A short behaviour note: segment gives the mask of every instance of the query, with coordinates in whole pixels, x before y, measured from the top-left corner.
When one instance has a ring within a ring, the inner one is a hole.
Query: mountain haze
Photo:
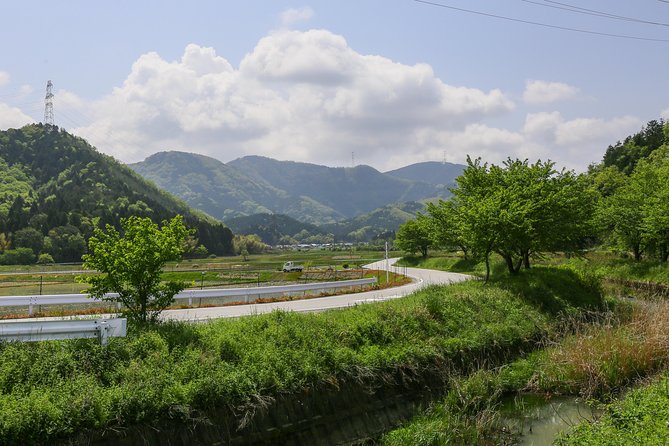
[[[422,162],[403,167],[398,169],[386,172],[385,174],[398,178],[414,181],[420,181],[435,185],[448,186],[454,185],[456,178],[461,175],[466,166],[464,165],[441,162]]]

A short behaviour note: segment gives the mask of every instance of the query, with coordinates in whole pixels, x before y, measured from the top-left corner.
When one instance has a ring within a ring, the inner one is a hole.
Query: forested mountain
[[[603,161],[604,167],[616,166],[622,173],[631,174],[639,160],[648,156],[664,144],[669,144],[669,137],[665,129],[666,123],[661,119],[659,120],[651,120],[643,127],[641,131],[633,135],[627,136],[623,142],[619,141],[614,145],[609,146],[604,156]]]
[[[461,175],[466,166],[458,164],[443,162],[424,162],[417,163],[394,170],[386,172],[387,175],[408,180],[425,182],[430,184],[450,187],[455,184],[455,178]]]
[[[320,227],[320,229],[334,235],[336,240],[357,241],[371,241],[375,239],[394,239],[394,235],[400,225],[411,219],[415,218],[417,213],[425,210],[425,205],[419,202],[407,202],[398,204],[384,206],[369,213],[357,216],[353,218],[332,224],[327,224]]]
[[[228,220],[235,217],[263,213],[288,215],[304,223],[318,224],[333,223],[371,211],[387,204],[441,197],[449,194],[445,187],[422,182],[403,179],[384,174],[368,166],[358,166],[354,168],[335,168],[305,163],[282,161],[256,156],[250,156],[238,159],[226,164],[204,156],[180,152],[165,152],[151,156],[144,161],[130,166],[143,176],[183,199],[188,203],[218,218]]]
[[[284,244],[292,244],[298,242],[306,242],[309,237],[326,235],[327,233],[315,225],[304,223],[286,215],[278,214],[261,213],[253,215],[237,217],[226,221],[225,222],[235,234],[252,235],[258,235],[264,243],[271,245]]]
[[[149,216],[156,222],[182,213],[187,225],[197,230],[196,238],[212,253],[227,254],[232,252],[232,232],[221,223],[191,208],[183,202],[160,190],[127,167],[108,156],[98,152],[85,141],[53,126],[38,124],[0,132],[0,238],[11,242],[0,248],[0,252],[9,248],[30,247],[34,254],[48,253],[57,261],[78,261],[86,248],[86,239],[92,235],[94,227],[102,227],[106,224],[119,225],[120,219],[132,215]]]
[[[286,215],[264,213],[230,219],[225,222],[235,234],[258,235],[264,243],[271,245],[284,244],[309,243],[354,242],[368,242],[379,239],[388,239],[392,240],[399,225],[414,218],[417,213],[426,209],[424,204],[417,202],[408,202],[394,205],[388,205],[353,218],[334,223],[319,226],[300,222]]]

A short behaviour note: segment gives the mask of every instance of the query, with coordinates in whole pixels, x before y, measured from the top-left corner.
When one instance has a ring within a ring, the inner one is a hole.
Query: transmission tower
[[[51,80],[48,80],[46,88],[45,105],[44,120],[44,124],[50,125],[54,125],[53,100],[53,96],[54,96],[52,91],[53,85]]]

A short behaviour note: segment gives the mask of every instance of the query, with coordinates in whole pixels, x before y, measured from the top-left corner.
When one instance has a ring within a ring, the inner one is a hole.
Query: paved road
[[[410,284],[393,288],[350,294],[273,303],[244,305],[221,307],[195,308],[178,310],[167,310],[162,313],[164,319],[199,321],[218,318],[237,317],[256,314],[267,313],[277,309],[302,312],[317,311],[352,306],[363,303],[368,303],[402,297],[407,295],[427,285],[436,284],[447,284],[469,280],[471,276],[461,274],[415,268],[396,267],[392,265],[399,259],[395,258],[388,261],[388,270],[408,275],[414,281]],[[386,260],[363,266],[370,269],[386,270]]]

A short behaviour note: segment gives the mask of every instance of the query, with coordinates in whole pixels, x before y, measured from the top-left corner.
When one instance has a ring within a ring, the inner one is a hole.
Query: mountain
[[[393,238],[399,225],[415,217],[417,213],[425,210],[425,205],[418,202],[409,202],[393,205],[388,205],[356,217],[338,222],[319,226],[302,223],[286,215],[261,213],[249,216],[238,217],[224,221],[235,233],[247,235],[254,234],[259,236],[263,242],[272,245],[283,244],[306,243],[357,242],[368,242],[378,239],[384,239]]]
[[[142,162],[130,165],[136,172],[196,207],[215,217],[228,221],[233,218],[263,213],[287,215],[304,223],[317,224],[332,223],[369,212],[387,204],[436,198],[447,196],[448,192],[445,187],[389,176],[367,166],[359,166],[352,168],[334,168],[312,164],[277,160],[256,156],[243,157],[226,164],[205,156],[181,152],[163,152],[151,156]]]
[[[71,135],[55,126],[38,124],[0,132],[0,233],[10,235],[14,247],[19,247],[29,233],[35,241],[33,251],[50,253],[58,261],[77,261],[85,247],[85,240],[92,235],[93,228],[109,224],[119,227],[120,219],[132,215],[147,216],[158,222],[178,214],[182,214],[187,225],[197,230],[196,238],[213,254],[228,254],[232,252],[232,232],[221,223],[200,211],[195,211],[182,201],[159,189],[126,166],[106,155],[100,153],[81,138]]]
[[[403,167],[392,171],[386,172],[387,175],[397,178],[414,181],[420,181],[435,185],[450,187],[455,184],[455,178],[461,175],[466,166],[464,165],[441,162],[422,162]]]
[[[320,230],[334,234],[336,240],[352,241],[370,241],[376,239],[381,239],[394,238],[394,234],[397,230],[399,226],[409,220],[414,219],[417,213],[425,210],[425,204],[418,202],[407,202],[403,203],[383,206],[368,213],[349,219],[339,222],[320,226]]]
[[[242,234],[247,235],[254,234],[259,236],[263,242],[270,245],[285,244],[291,244],[295,242],[303,242],[310,237],[328,234],[317,226],[311,224],[303,223],[291,217],[280,214],[259,213],[254,215],[238,217],[224,221],[235,234]]]

